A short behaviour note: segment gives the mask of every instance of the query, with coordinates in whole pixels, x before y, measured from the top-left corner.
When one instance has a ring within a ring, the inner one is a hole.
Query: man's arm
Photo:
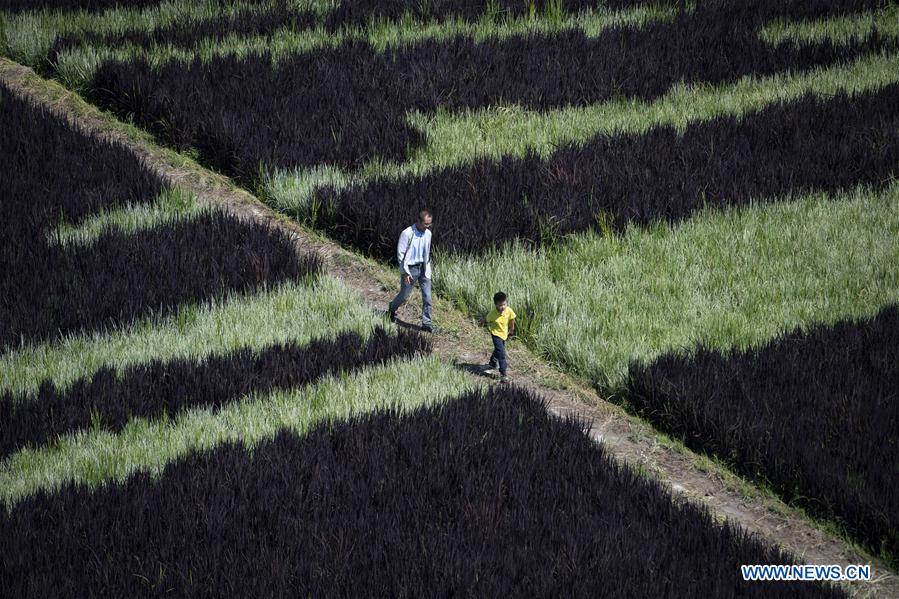
[[[411,277],[411,274],[404,260],[411,245],[411,239],[407,238],[406,233],[407,229],[404,229],[400,235],[397,247],[397,259],[401,273]]]

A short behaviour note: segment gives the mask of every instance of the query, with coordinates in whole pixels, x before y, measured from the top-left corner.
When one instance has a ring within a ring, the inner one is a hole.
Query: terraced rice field
[[[519,316],[516,341],[651,425],[808,513],[895,568],[899,551],[899,3],[877,0],[547,1],[247,0],[136,2],[0,0],[0,53],[60,82],[165,145],[230,178],[287,217],[391,268],[397,235],[423,207],[434,213],[434,290],[471,319],[483,319],[496,289],[504,289]],[[616,461],[585,435],[584,423],[548,417],[542,398],[518,388],[492,388],[432,354],[430,338],[391,326],[324,270],[320,255],[298,249],[283,230],[229,217],[162,179],[124,147],[81,131],[0,85],[0,497],[6,508],[0,515],[0,580],[15,596],[471,594],[630,596],[841,596],[860,587],[743,581],[739,565],[801,562]]]

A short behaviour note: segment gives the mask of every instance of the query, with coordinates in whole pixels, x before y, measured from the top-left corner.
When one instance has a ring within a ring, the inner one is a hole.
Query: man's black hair
[[[496,293],[493,295],[494,304],[497,304],[503,302],[507,300],[507,296],[504,292],[501,291]]]
[[[429,217],[433,218],[431,212],[425,209],[419,212],[419,222],[423,222],[425,218]]]

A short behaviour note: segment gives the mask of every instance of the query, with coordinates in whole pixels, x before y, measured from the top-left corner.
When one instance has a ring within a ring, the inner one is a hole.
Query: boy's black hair
[[[507,300],[507,296],[504,292],[500,291],[500,292],[495,293],[493,297],[494,304],[496,304]]]

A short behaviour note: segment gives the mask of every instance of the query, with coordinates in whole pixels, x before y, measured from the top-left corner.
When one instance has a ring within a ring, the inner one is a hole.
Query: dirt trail
[[[514,383],[528,388],[546,397],[550,411],[560,416],[572,415],[592,423],[591,435],[616,457],[639,468],[670,487],[677,494],[707,506],[716,516],[732,521],[793,553],[800,563],[833,564],[872,564],[872,582],[845,584],[845,588],[855,597],[899,597],[899,578],[881,562],[862,553],[770,495],[762,493],[724,469],[675,444],[666,442],[647,424],[627,414],[621,408],[606,401],[584,383],[555,370],[518,343],[512,343],[509,351]],[[225,209],[236,216],[277,226],[290,233],[298,251],[318,251],[324,259],[327,272],[350,287],[375,310],[383,310],[399,286],[395,272],[357,255],[281,216],[226,178],[201,167],[189,159],[156,145],[148,135],[93,107],[57,83],[40,78],[30,69],[0,56],[0,79],[10,90],[43,105],[88,133],[123,143],[166,180],[195,193],[199,201]],[[435,321],[439,328],[433,337],[435,354],[477,376],[474,365],[487,361],[489,340],[483,331],[445,301],[435,298]],[[416,295],[400,312],[400,319],[415,323],[417,299]]]

